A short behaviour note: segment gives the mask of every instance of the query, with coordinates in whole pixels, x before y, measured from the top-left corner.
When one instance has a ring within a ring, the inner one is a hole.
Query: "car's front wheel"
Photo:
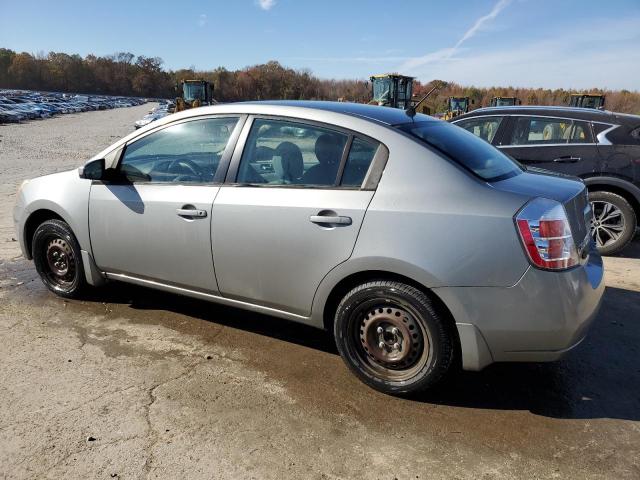
[[[32,252],[35,266],[37,271],[46,287],[58,295],[69,298],[76,298],[86,289],[87,285],[81,257],[80,247],[69,225],[61,220],[53,219],[44,222],[37,227],[32,240]]]
[[[619,195],[608,191],[597,191],[588,193],[593,212],[591,224],[591,232],[599,252],[604,255],[610,255],[620,252],[633,238],[635,234],[637,221],[634,209],[626,199]]]
[[[363,382],[380,391],[390,394],[405,394],[427,389],[443,378],[453,364],[455,347],[454,334],[446,319],[435,307],[431,299],[423,292],[406,284],[390,281],[374,281],[360,285],[348,292],[338,306],[335,317],[334,331],[337,347],[345,363]]]

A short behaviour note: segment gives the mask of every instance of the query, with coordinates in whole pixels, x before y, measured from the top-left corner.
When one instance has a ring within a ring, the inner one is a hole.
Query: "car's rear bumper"
[[[576,268],[562,272],[544,271],[530,267],[515,286],[505,288],[485,287],[446,287],[434,289],[450,310],[455,318],[460,336],[464,369],[478,370],[492,362],[503,361],[555,361],[583,340],[591,323],[597,315],[605,288],[602,259],[594,249],[586,263]]]

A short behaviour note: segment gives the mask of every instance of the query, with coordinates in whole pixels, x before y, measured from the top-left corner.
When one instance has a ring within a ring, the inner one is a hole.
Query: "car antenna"
[[[445,88],[447,82],[435,81],[435,85],[416,103],[413,105],[411,105],[405,109],[405,113],[411,118],[413,119],[416,114],[417,108],[433,93],[441,88]]]

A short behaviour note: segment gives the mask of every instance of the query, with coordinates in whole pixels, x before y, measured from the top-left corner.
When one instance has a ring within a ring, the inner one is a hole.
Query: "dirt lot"
[[[343,365],[329,337],[324,332],[274,319],[127,285],[112,284],[90,301],[64,301],[45,291],[31,263],[21,258],[10,218],[17,187],[23,179],[75,167],[126,132],[149,107],[139,107],[73,115],[0,128],[0,478],[215,478],[510,479],[515,478],[640,479],[640,241],[622,257],[606,259],[608,289],[602,310],[587,340],[564,360],[554,364],[493,365],[481,373],[460,373],[435,391],[410,400],[381,395],[358,382]]]

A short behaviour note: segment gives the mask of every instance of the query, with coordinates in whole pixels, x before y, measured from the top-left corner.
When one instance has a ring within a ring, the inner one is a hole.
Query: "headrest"
[[[300,149],[294,144],[290,142],[282,142],[275,150],[273,158],[273,166],[276,173],[279,176],[286,182],[293,182],[302,176],[304,169],[303,158]]]
[[[344,145],[336,136],[328,134],[323,134],[318,137],[315,143],[315,154],[318,160],[322,164],[340,163]]]

